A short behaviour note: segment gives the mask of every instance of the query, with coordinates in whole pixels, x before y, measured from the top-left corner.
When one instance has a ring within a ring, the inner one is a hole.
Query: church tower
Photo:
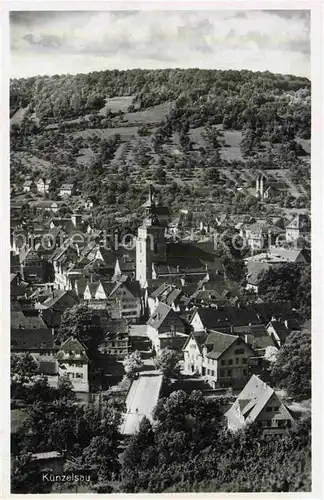
[[[165,233],[169,212],[167,208],[162,206],[155,201],[150,184],[148,199],[143,206],[145,210],[145,219],[143,223],[138,229],[138,234],[136,240],[136,280],[139,281],[141,288],[145,286],[147,279],[152,279],[152,264],[155,262],[166,262],[166,252],[167,246],[166,244]]]

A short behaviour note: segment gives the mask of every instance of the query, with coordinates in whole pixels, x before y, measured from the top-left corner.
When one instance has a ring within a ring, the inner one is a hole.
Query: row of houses
[[[51,180],[49,179],[41,178],[35,181],[30,179],[26,180],[23,185],[23,192],[27,193],[30,192],[35,193],[37,192],[43,194],[49,193],[51,186]],[[59,195],[63,197],[67,196],[68,197],[74,195],[76,192],[75,184],[71,183],[65,183],[60,186],[59,191]]]

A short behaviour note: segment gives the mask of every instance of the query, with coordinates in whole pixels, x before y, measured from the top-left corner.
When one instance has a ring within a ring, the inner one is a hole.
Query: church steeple
[[[154,193],[151,185],[149,185],[148,199],[143,206],[145,210],[145,219],[143,223],[138,229],[138,235],[136,241],[136,278],[140,283],[141,287],[145,286],[146,281],[152,277],[152,266],[154,262],[165,262],[166,258],[166,247],[165,230],[169,216],[169,212],[167,208],[160,205],[156,205]]]

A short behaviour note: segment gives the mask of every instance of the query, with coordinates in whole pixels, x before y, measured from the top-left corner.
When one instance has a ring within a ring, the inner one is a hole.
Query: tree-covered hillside
[[[309,162],[311,119],[311,84],[306,78],[257,72],[190,69],[173,69],[169,70],[139,70],[94,72],[89,74],[36,77],[10,81],[11,144],[11,181],[14,195],[20,195],[26,175],[35,178],[41,174],[52,177],[53,187],[50,196],[55,199],[58,186],[63,182],[74,182],[81,195],[92,197],[95,204],[94,213],[102,227],[111,224],[111,214],[129,218],[129,212],[134,212],[143,199],[147,182],[153,182],[175,214],[180,207],[189,205],[202,213],[213,213],[220,206],[222,210],[255,213],[273,212],[275,206],[286,210],[308,208],[310,201],[310,166]],[[265,173],[270,182],[276,182],[284,186],[273,193],[266,206],[252,195],[255,178],[258,171]]]

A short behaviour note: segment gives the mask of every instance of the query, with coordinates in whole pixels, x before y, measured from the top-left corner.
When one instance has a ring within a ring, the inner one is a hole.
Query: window
[[[225,360],[221,360],[221,365],[224,366],[226,362]]]
[[[272,406],[267,406],[266,409],[267,412],[272,412]]]
[[[243,358],[242,360],[243,364],[247,364],[247,358]]]
[[[235,354],[244,354],[244,348],[239,348],[234,350]]]
[[[236,358],[236,364],[239,364],[239,358]]]
[[[220,372],[220,377],[224,377],[225,375],[225,370],[221,369]]]
[[[211,370],[211,375],[214,376],[215,376],[215,371],[213,370]]]
[[[228,360],[228,365],[232,365],[233,364],[233,360],[231,359]]]
[[[228,369],[230,370],[227,370],[227,373],[228,377],[231,377],[232,373],[232,370]]]

